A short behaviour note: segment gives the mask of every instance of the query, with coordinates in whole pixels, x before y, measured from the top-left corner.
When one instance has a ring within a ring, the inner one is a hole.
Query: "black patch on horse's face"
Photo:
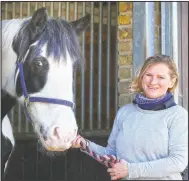
[[[39,52],[37,47],[31,47],[30,50],[25,62],[23,66],[23,67],[25,82],[27,89],[28,93],[33,93],[38,92],[45,86],[49,69],[49,64],[46,58],[41,56],[37,56]],[[17,78],[16,87],[16,91],[18,96],[21,96],[22,94],[22,90],[20,82],[20,77]]]
[[[20,30],[13,40],[13,44],[12,45],[13,49],[17,55],[17,62],[21,61],[25,58],[23,67],[24,75],[25,82],[28,93],[32,93],[39,92],[44,86],[46,82],[49,66],[48,62],[45,58],[40,56],[40,47],[31,46],[32,44],[38,40],[45,30],[47,21],[47,13],[45,8],[39,8],[34,14],[30,20],[26,20],[23,24]],[[16,92],[18,96],[22,96],[22,93],[19,75],[16,82]],[[29,52],[27,56],[28,57],[25,57],[28,50],[29,48]]]

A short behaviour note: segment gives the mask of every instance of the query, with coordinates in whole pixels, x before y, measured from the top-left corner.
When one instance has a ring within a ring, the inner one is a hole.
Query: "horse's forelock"
[[[39,37],[38,44],[39,47],[43,47],[46,43],[47,47],[47,56],[52,56],[57,60],[59,61],[62,56],[63,61],[67,59],[66,55],[69,54],[73,62],[74,63],[78,63],[82,65],[84,64],[84,59],[80,49],[80,46],[78,41],[77,36],[75,32],[72,28],[70,24],[62,20],[58,19],[49,19],[47,23],[47,26],[42,35]]]

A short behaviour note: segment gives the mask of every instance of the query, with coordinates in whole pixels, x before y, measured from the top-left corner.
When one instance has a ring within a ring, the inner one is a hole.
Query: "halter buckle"
[[[27,96],[24,101],[25,106],[28,107],[30,103],[29,98],[29,96]]]

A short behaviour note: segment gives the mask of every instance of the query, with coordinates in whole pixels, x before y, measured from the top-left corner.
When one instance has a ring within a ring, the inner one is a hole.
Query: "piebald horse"
[[[49,151],[64,151],[70,148],[72,140],[76,137],[78,129],[77,123],[74,114],[74,106],[73,77],[76,63],[82,66],[84,65],[84,58],[81,52],[78,37],[86,30],[90,23],[90,14],[75,21],[70,22],[57,18],[49,17],[45,8],[40,8],[34,12],[33,16],[28,18],[7,20],[2,21],[2,86],[1,90],[2,96],[2,114],[1,118],[2,122],[2,130],[1,134],[2,138],[2,148],[3,152],[2,157],[2,173],[4,172],[5,166],[14,145],[14,139],[10,122],[7,116],[8,112],[17,102],[23,106],[26,114],[33,126],[36,134],[44,148]]]

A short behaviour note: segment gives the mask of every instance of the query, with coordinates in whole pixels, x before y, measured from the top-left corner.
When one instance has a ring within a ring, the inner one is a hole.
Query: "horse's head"
[[[70,148],[72,140],[76,137],[77,131],[78,129],[73,109],[73,77],[74,63],[83,63],[83,57],[80,51],[80,47],[77,36],[87,28],[89,24],[90,18],[88,15],[74,22],[69,22],[59,19],[54,19],[47,16],[46,8],[39,8],[34,14],[31,19],[26,20],[19,31],[14,38],[12,46],[17,56],[17,68],[15,72],[15,76],[16,94],[19,102],[26,106],[27,111],[30,116],[36,132],[38,135],[44,147],[48,150],[58,151]]]

